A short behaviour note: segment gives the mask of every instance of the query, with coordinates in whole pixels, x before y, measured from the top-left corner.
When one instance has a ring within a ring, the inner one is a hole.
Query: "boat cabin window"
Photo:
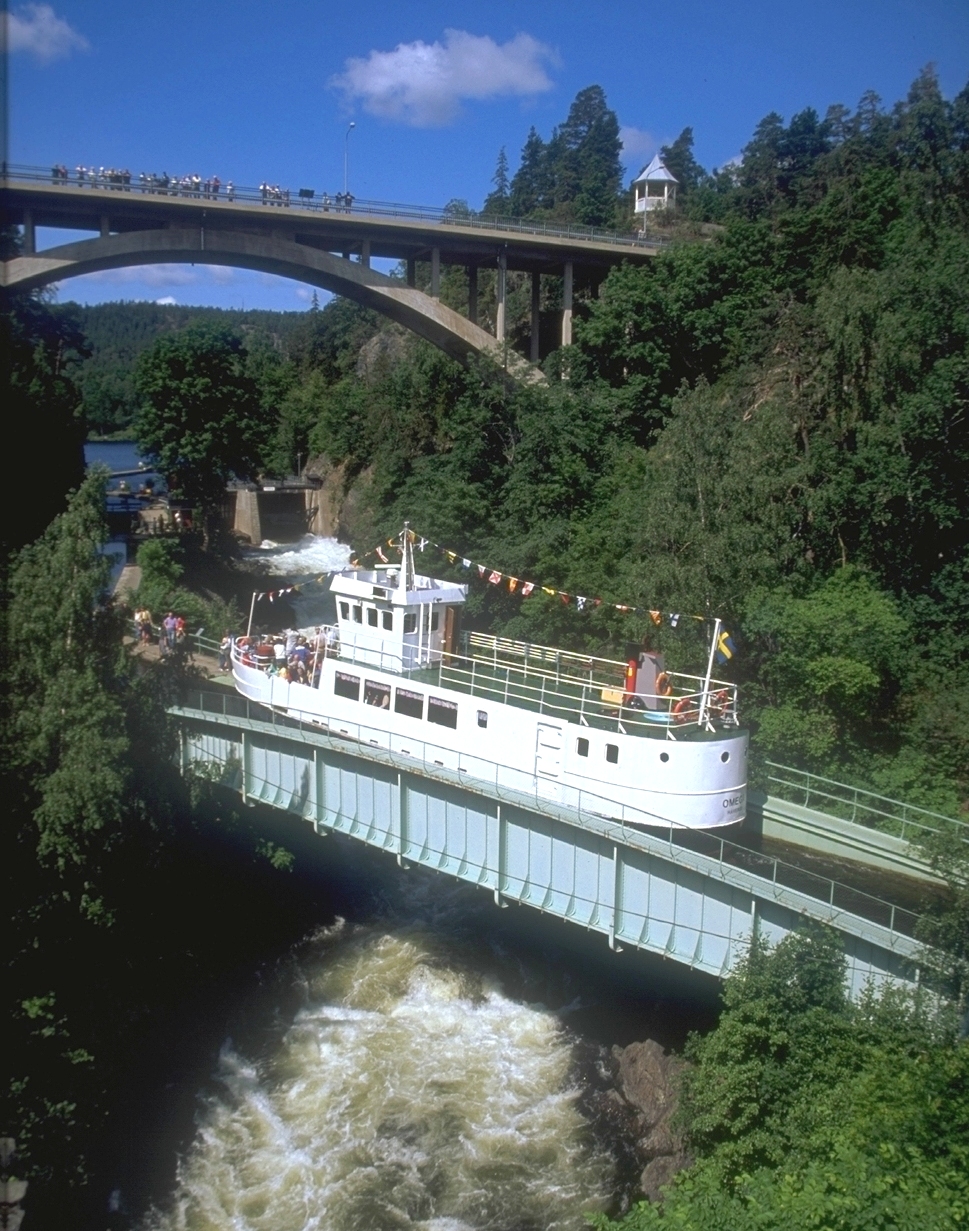
[[[440,698],[428,697],[428,705],[427,720],[431,723],[455,729],[457,725],[457,704]]]
[[[340,602],[340,615],[343,620],[349,620],[350,616],[349,602]]]
[[[417,612],[411,612],[404,615],[404,633],[413,633],[417,631]]]
[[[588,757],[589,753],[589,740],[585,738],[579,737],[576,741],[576,750],[578,755],[584,757]]]
[[[367,610],[367,622],[369,626],[377,628],[378,624],[378,614],[376,608],[368,607]]]
[[[619,753],[619,749],[617,745],[607,744],[606,747],[606,761],[613,764],[618,763]]]
[[[479,710],[477,713],[477,725],[481,728],[487,728],[488,724],[488,716],[487,712]]]
[[[439,627],[439,612],[435,610],[432,612],[431,619],[431,631],[437,631]]]
[[[355,701],[359,701],[360,678],[337,670],[335,674],[334,687],[335,694]]]
[[[353,622],[362,623],[362,607],[359,605],[353,605]]]
[[[395,712],[418,719],[423,719],[423,694],[398,687],[395,694]]]
[[[383,611],[383,629],[387,631],[392,631],[393,627],[393,613],[390,611]]]
[[[370,705],[385,709],[390,709],[390,686],[381,682],[365,680],[364,687],[364,703]]]

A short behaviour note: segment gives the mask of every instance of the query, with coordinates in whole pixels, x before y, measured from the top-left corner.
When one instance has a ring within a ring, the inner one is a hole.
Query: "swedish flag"
[[[718,664],[723,665],[732,659],[736,651],[736,648],[733,642],[729,630],[723,629],[720,634],[718,639],[716,651],[716,660]]]

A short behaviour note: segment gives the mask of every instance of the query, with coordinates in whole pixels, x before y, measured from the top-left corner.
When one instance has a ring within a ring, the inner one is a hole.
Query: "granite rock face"
[[[636,1151],[644,1166],[640,1178],[640,1187],[650,1201],[660,1200],[660,1190],[678,1171],[691,1164],[692,1160],[685,1149],[681,1134],[674,1126],[673,1117],[678,1105],[679,1084],[685,1065],[681,1059],[667,1052],[656,1040],[645,1040],[623,1048],[613,1047],[612,1057],[617,1066],[616,1089],[631,1112],[636,1134]]]

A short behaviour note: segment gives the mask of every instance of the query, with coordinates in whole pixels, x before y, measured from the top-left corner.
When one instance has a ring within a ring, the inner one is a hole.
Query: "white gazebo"
[[[671,206],[675,203],[677,186],[678,182],[665,165],[657,153],[648,165],[633,182],[635,197],[634,210],[637,214]]]

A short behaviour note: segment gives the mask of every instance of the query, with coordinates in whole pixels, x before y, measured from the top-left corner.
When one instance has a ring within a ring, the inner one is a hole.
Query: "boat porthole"
[[[721,761],[725,763],[729,761],[730,757],[729,751],[723,751],[720,757]]]
[[[660,752],[660,758],[661,762],[665,763],[669,761],[669,754],[666,752]]]

